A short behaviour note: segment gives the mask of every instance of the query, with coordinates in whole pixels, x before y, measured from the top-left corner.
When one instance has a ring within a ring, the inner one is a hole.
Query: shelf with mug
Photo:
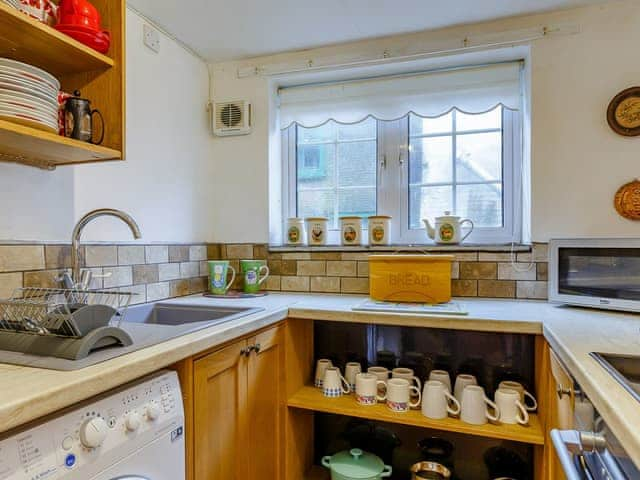
[[[529,426],[501,424],[472,425],[451,417],[440,420],[436,420],[425,417],[420,410],[413,410],[403,413],[392,412],[382,403],[369,406],[364,406],[357,403],[353,395],[345,395],[335,398],[328,398],[324,396],[321,390],[312,386],[304,386],[288,399],[288,407],[293,408],[318,412],[341,415],[385,422],[401,424],[444,431],[448,431],[491,438],[507,440],[543,446],[545,435],[537,414],[529,414]]]
[[[0,161],[23,164],[47,169],[51,169],[61,165],[68,165],[110,160],[118,160],[122,158],[122,153],[117,150],[72,139],[45,131],[0,119]]]
[[[33,65],[43,69],[56,76],[72,73],[84,72],[107,69],[115,65],[114,59],[100,53],[68,36],[0,1],[0,57],[6,57]]]

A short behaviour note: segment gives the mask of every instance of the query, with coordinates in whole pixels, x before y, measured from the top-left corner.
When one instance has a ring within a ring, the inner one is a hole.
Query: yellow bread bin
[[[369,255],[370,297],[378,301],[429,303],[430,304],[445,303],[451,301],[451,266],[454,256],[450,255]]]

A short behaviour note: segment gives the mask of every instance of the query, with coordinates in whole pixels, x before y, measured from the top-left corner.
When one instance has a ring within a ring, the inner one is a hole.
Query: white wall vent
[[[212,125],[214,135],[219,136],[245,135],[250,133],[252,129],[252,111],[251,104],[247,101],[229,101],[225,102],[213,102],[213,120]]]

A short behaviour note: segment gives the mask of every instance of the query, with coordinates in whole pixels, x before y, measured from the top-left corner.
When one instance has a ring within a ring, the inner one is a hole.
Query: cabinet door
[[[283,333],[282,327],[276,327],[257,335],[249,340],[249,345],[257,346],[249,357],[248,368],[248,394],[249,412],[247,428],[248,451],[251,452],[249,466],[249,478],[258,478],[273,479],[284,478],[283,446],[284,430],[283,425],[285,404],[284,399],[284,356]]]
[[[247,408],[246,402],[247,396],[247,357],[240,352],[247,347],[247,341],[243,340],[194,361],[194,444],[195,480],[238,480],[247,478],[247,451],[244,445],[244,437]]]

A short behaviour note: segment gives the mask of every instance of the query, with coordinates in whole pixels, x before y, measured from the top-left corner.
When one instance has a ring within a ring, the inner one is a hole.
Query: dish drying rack
[[[91,352],[101,348],[116,346],[129,346],[133,343],[129,334],[120,328],[127,308],[131,301],[132,293],[102,290],[59,289],[43,288],[20,288],[15,291],[11,299],[0,300],[0,349],[29,354],[51,356],[73,360],[84,358]]]

